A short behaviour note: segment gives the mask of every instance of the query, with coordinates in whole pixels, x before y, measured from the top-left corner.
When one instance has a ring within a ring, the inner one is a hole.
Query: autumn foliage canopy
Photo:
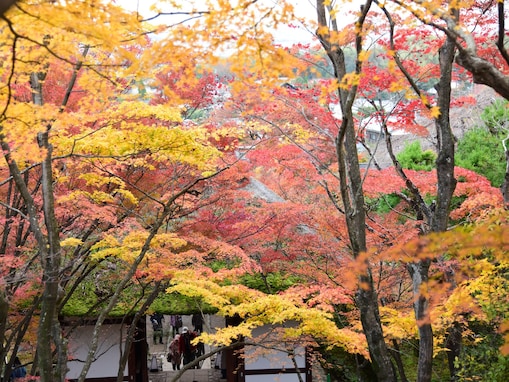
[[[21,1],[12,6],[0,21],[0,142],[3,160],[0,165],[0,366],[8,376],[18,354],[44,382],[66,379],[67,339],[73,330],[60,325],[63,317],[94,317],[96,333],[107,318],[145,315],[153,310],[162,295],[197,300],[203,309],[228,317],[241,317],[241,324],[200,337],[209,344],[228,347],[237,338],[250,336],[255,327],[292,321],[300,323],[284,333],[317,351],[317,361],[328,370],[339,370],[334,357],[366,362],[379,380],[394,380],[396,368],[402,380],[431,381],[432,368],[448,369],[452,379],[471,369],[466,360],[483,340],[493,340],[501,360],[509,351],[503,336],[509,334],[507,294],[508,193],[492,186],[483,175],[454,165],[454,150],[459,117],[482,102],[474,83],[496,90],[495,97],[509,99],[508,57],[504,47],[504,2],[368,1],[359,9],[342,8],[340,2],[318,0],[306,18],[289,2],[238,1],[156,2],[148,18],[113,1]],[[419,140],[437,156],[432,171],[404,169],[396,155],[407,141]],[[287,27],[310,30],[310,41],[286,45],[275,40],[274,31]],[[420,350],[403,360],[398,348]],[[80,380],[84,380],[93,360],[85,360]],[[98,340],[95,336],[90,345],[94,355]],[[174,306],[164,313],[182,313]],[[345,9],[345,24],[337,26]]]

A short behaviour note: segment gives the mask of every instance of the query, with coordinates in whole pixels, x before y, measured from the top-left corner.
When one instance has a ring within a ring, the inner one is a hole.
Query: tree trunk
[[[421,234],[445,231],[447,227],[451,200],[456,184],[454,176],[454,138],[450,124],[449,115],[451,96],[451,88],[452,70],[455,51],[455,38],[448,35],[439,52],[440,79],[435,87],[437,91],[437,105],[440,111],[440,115],[434,119],[437,133],[437,145],[438,157],[436,162],[438,183],[436,200],[430,207],[425,203],[420,192],[405,174],[396,158],[393,154],[389,139],[387,140],[388,150],[399,174],[405,180],[407,187],[411,192],[413,201],[412,206],[418,220],[423,221],[421,225]],[[417,382],[430,382],[432,374],[433,342],[433,333],[429,313],[429,294],[424,294],[422,290],[427,288],[431,259],[417,259],[412,263],[408,264],[407,268],[412,280],[414,299],[414,310],[419,332],[419,353],[417,377]],[[418,95],[422,93],[397,56],[395,56],[396,63]],[[386,13],[390,21],[391,27],[391,45],[394,46],[393,24],[390,15]],[[450,16],[456,20],[459,16],[459,11],[453,8]]]
[[[450,374],[450,381],[453,382],[458,380],[457,373],[457,369],[455,363],[456,359],[460,356],[462,335],[462,332],[460,324],[455,324],[449,331],[446,340],[447,355],[448,363]]]
[[[52,125],[48,124],[45,131],[38,133],[38,139],[39,147],[46,150],[46,154],[41,166],[42,172],[42,199],[44,222],[46,236],[43,244],[45,249],[39,248],[41,257],[43,289],[38,333],[37,350],[41,382],[63,382],[65,379],[67,359],[67,351],[62,337],[58,315],[58,308],[61,297],[60,288],[60,272],[61,262],[59,228],[55,214],[55,210],[52,169],[52,147],[49,141],[49,131]],[[43,82],[46,77],[45,73],[31,73],[30,80],[33,104],[41,106],[44,104],[43,95]],[[56,351],[56,366],[53,355]]]
[[[408,382],[405,371],[398,342],[396,340],[392,340],[393,349],[390,351],[394,359],[397,366],[397,369],[400,376],[402,382]]]
[[[438,92],[438,100],[441,113],[436,122],[437,128],[437,135],[439,147],[439,154],[436,161],[437,171],[437,192],[436,207],[432,215],[431,230],[434,232],[442,232],[447,230],[448,225],[450,205],[457,182],[454,175],[454,171],[455,161],[454,157],[455,151],[455,139],[451,127],[449,114],[451,98],[451,89],[452,73],[455,51],[455,43],[452,38],[448,38],[440,50],[440,60],[441,80]],[[451,369],[451,380],[455,380],[455,367]],[[461,342],[461,333],[459,337],[455,336],[450,338],[451,341],[456,339]],[[451,342],[451,347],[455,348],[459,347],[459,343],[453,344]],[[433,349],[431,348],[429,357],[432,358]],[[459,13],[455,12],[455,17],[459,17]],[[430,377],[424,381],[431,381],[431,375]],[[432,335],[430,324],[430,334]]]
[[[145,314],[147,310],[162,291],[168,287],[168,283],[164,283],[164,284],[160,281],[156,281],[155,285],[147,298],[142,305],[138,312],[134,316],[132,321],[129,326],[123,350],[122,348],[122,344],[119,344],[121,357],[120,358],[119,365],[117,373],[117,382],[122,382],[124,379],[124,371],[126,366],[129,359],[130,351],[131,347],[136,335],[137,327],[139,321],[141,317]]]
[[[126,286],[135,274],[139,265],[143,260],[150,249],[151,242],[172,212],[175,201],[187,193],[197,184],[218,175],[224,170],[219,170],[213,174],[200,178],[194,180],[166,200],[162,209],[159,212],[153,211],[157,218],[152,224],[144,243],[137,256],[127,269],[104,308],[99,312],[89,344],[89,350],[81,372],[78,378],[78,382],[84,382],[86,378],[96,354],[97,349],[99,345],[99,339],[100,329],[105,319],[117,303]]]
[[[2,357],[0,362],[4,362],[7,358],[7,350],[4,344],[6,344],[6,338],[7,326],[9,310],[9,301],[8,301],[4,291],[0,292],[0,351],[0,357]]]
[[[368,345],[373,369],[379,382],[386,381],[396,381],[394,370],[383,335],[379,313],[377,293],[373,288],[373,284],[370,271],[368,270],[369,274],[361,277],[360,280],[361,285],[357,291],[356,296],[356,303],[359,309],[362,326]],[[366,285],[366,287],[361,286]]]
[[[442,232],[447,230],[450,206],[452,198],[457,182],[454,176],[454,167],[455,139],[451,128],[449,115],[451,99],[451,89],[452,73],[455,51],[455,40],[449,36],[439,50],[440,80],[437,87],[438,103],[440,113],[435,122],[437,130],[438,154],[436,163],[437,171],[437,185],[436,206],[432,210],[430,226],[432,232]],[[414,264],[410,264],[409,268],[414,286],[414,293],[416,297],[415,308],[416,318],[419,324],[419,359],[418,382],[431,382],[433,346],[433,333],[428,310],[428,297],[422,295],[420,288],[428,282],[430,260],[427,259]],[[453,16],[457,18],[460,13],[456,10],[452,10]]]
[[[356,137],[352,117],[343,120],[342,128],[345,127],[344,142],[341,146],[338,136],[337,150],[342,198],[345,210],[345,215],[352,253],[354,257],[358,257],[360,253],[366,251],[366,228],[363,190],[356,143]],[[366,274],[359,276],[359,285],[356,295],[356,303],[360,311],[360,317],[363,329],[367,342],[374,372],[377,376],[378,381],[396,381],[393,367],[386,344],[384,339],[379,312],[378,297],[375,289],[369,264],[366,264]]]
[[[48,132],[39,133],[40,146],[46,149],[46,157],[42,165],[42,179],[43,201],[44,219],[47,232],[48,246],[48,251],[42,260],[43,268],[43,291],[41,309],[41,318],[38,333],[38,350],[41,381],[64,381],[66,371],[67,353],[63,341],[58,318],[58,308],[61,297],[59,280],[60,276],[61,257],[60,252],[59,227],[55,216],[52,171],[52,148],[48,141]],[[56,366],[52,356],[56,350]]]
[[[491,63],[483,59],[478,57],[475,53],[468,49],[461,49],[456,58],[456,62],[472,74],[474,83],[486,85],[490,87],[507,100],[509,100],[509,79],[505,74],[500,71]]]
[[[352,107],[356,94],[357,89],[354,85],[350,90],[338,90],[342,112],[342,123],[336,138],[336,150],[338,162],[338,170],[340,182],[340,188],[352,255],[356,258],[366,250],[366,231],[364,201],[361,175],[358,160],[357,142],[352,114]],[[395,381],[396,377],[390,357],[383,335],[379,313],[378,298],[373,283],[371,272],[368,264],[366,264],[366,273],[359,277],[359,284],[355,300],[360,311],[360,315],[363,331],[366,337],[373,368],[379,382]],[[325,10],[330,10],[323,0],[317,0],[317,16],[319,28],[318,37],[333,66],[336,79],[340,84],[346,73],[346,68],[343,50],[331,37]],[[362,9],[362,14],[359,18],[358,23],[361,30],[364,19],[371,5],[371,1],[368,0]],[[331,29],[337,33],[338,27],[335,18],[329,12]],[[358,55],[362,49],[362,38],[360,32],[356,41]],[[356,64],[356,72],[360,72],[362,63],[359,59]]]
[[[418,325],[419,341],[419,349],[417,382],[431,381],[432,371],[433,343],[433,333],[428,310],[429,306],[429,299],[423,295],[421,288],[427,286],[430,260],[425,260],[414,263],[408,264],[408,269],[412,280],[414,299],[414,311],[416,320]]]

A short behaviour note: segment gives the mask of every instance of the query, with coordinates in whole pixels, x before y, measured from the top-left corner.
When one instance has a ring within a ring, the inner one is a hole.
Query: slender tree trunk
[[[49,131],[51,127],[48,120],[48,125],[46,131],[38,133],[38,139],[39,147],[46,150],[46,154],[41,166],[42,172],[42,195],[44,222],[46,230],[46,250],[42,254],[41,262],[43,271],[43,288],[40,317],[38,332],[37,351],[39,358],[38,362],[40,367],[40,378],[42,382],[53,382],[64,381],[66,372],[67,354],[65,343],[63,339],[58,318],[58,308],[62,293],[60,293],[60,269],[61,265],[60,240],[59,235],[60,231],[55,214],[55,208],[52,169],[52,147],[49,141]],[[42,83],[45,78],[45,73],[32,73],[30,80],[32,91],[32,97],[34,104],[41,106],[44,104]],[[56,365],[54,365],[53,354],[56,350]]]
[[[418,262],[409,264],[408,269],[412,280],[414,299],[414,311],[416,320],[418,325],[419,341],[418,375],[417,382],[431,381],[432,371],[433,341],[433,333],[428,310],[429,306],[429,299],[423,295],[421,288],[426,286],[428,280],[430,260],[424,260]]]
[[[47,130],[39,134],[38,138],[40,147],[46,149],[46,156],[42,164],[42,198],[44,217],[44,230],[40,222],[38,208],[16,162],[11,155],[10,147],[0,129],[0,144],[11,175],[25,204],[31,230],[37,243],[39,257],[41,262],[43,290],[41,300],[41,308],[39,318],[38,336],[36,353],[38,358],[34,361],[39,365],[40,381],[45,382],[63,382],[65,377],[64,372],[66,365],[65,345],[61,340],[61,335],[59,326],[57,310],[59,298],[60,246],[59,237],[59,230],[54,211],[54,203],[52,169],[52,150],[48,140],[48,133],[50,126],[48,125]],[[43,106],[42,83],[45,77],[44,73],[33,73],[30,78],[33,104]],[[57,368],[54,367],[53,356],[53,350],[57,350]]]
[[[426,229],[422,233],[446,231],[447,227],[450,206],[456,183],[454,176],[454,162],[455,142],[450,123],[449,114],[451,98],[451,88],[452,70],[455,48],[454,41],[448,38],[440,50],[440,66],[441,74],[439,83],[437,87],[438,103],[440,114],[435,121],[437,133],[438,155],[436,163],[437,169],[437,186],[436,205],[425,214],[431,218]],[[417,382],[431,382],[432,374],[433,344],[433,332],[429,314],[429,297],[422,294],[422,287],[426,288],[429,277],[429,268],[431,263],[429,259],[415,261],[407,266],[412,280],[414,296],[414,306],[415,316],[418,324],[419,340],[419,352]]]
[[[437,147],[438,155],[436,163],[438,180],[436,201],[430,207],[425,203],[420,192],[405,174],[393,153],[389,138],[387,142],[387,146],[393,162],[399,174],[405,181],[412,195],[412,204],[418,220],[422,220],[421,233],[426,234],[430,232],[441,232],[447,229],[449,210],[456,183],[454,176],[454,162],[455,142],[450,123],[449,115],[451,98],[451,86],[453,62],[455,53],[455,41],[452,36],[448,36],[439,51],[440,80],[436,86],[437,94],[437,105],[440,111],[440,115],[434,119],[437,133]],[[417,382],[430,382],[432,375],[433,341],[433,332],[429,312],[429,294],[423,294],[423,289],[426,289],[429,277],[429,270],[431,263],[431,259],[417,259],[412,263],[408,264],[407,268],[411,277],[414,297],[414,310],[419,332],[419,352],[417,378]],[[397,56],[395,56],[396,63],[418,95],[422,93]],[[394,24],[389,13],[385,12],[389,20],[391,28],[391,45],[394,46]],[[457,10],[452,9],[451,16],[456,19],[460,16]]]
[[[396,340],[392,340],[392,344],[393,350],[391,350],[391,353],[394,359],[397,366],[398,372],[400,376],[402,382],[408,382],[408,377],[407,379],[406,375],[403,362],[401,356],[401,354],[398,342]]]
[[[54,204],[51,168],[51,156],[52,150],[48,143],[48,137],[47,132],[41,134],[41,146],[47,148],[47,154],[42,166],[43,176],[43,204],[45,225],[47,230],[48,242],[48,251],[45,258],[42,259],[43,265],[43,291],[41,309],[41,319],[39,323],[38,338],[38,354],[42,357],[41,368],[41,381],[64,381],[65,375],[62,375],[62,371],[65,370],[66,360],[66,350],[62,343],[62,338],[58,316],[58,311],[59,301],[61,298],[59,289],[60,269],[60,256],[59,230],[54,213]],[[57,354],[57,359],[56,366],[53,366],[53,345]]]
[[[7,325],[9,310],[9,301],[8,301],[4,291],[1,291],[0,294],[0,349],[0,355],[1,359],[0,362],[4,362],[7,358],[7,350],[5,346],[6,342],[6,338],[5,334],[6,334]]]
[[[396,381],[394,370],[384,338],[380,322],[377,294],[373,287],[370,270],[368,275],[362,276],[360,282],[369,287],[365,288],[360,286],[356,294],[356,302],[360,312],[360,316],[364,334],[368,343],[372,366],[379,382],[386,381]]]
[[[131,347],[136,334],[137,326],[140,319],[146,312],[150,306],[159,295],[168,285],[168,283],[162,283],[161,281],[157,281],[151,291],[149,295],[139,310],[134,316],[133,320],[130,324],[125,341],[124,347],[122,350],[122,344],[119,344],[120,350],[121,355],[117,375],[117,382],[122,382],[124,379],[124,371],[128,361]]]
[[[456,360],[460,356],[461,346],[462,332],[460,324],[455,324],[449,331],[446,340],[447,355],[448,363],[450,374],[450,381],[454,382],[458,380],[457,373],[457,368],[455,364]]]
[[[168,215],[167,208],[166,206],[165,210],[153,225],[140,252],[134,261],[129,267],[123,276],[112,295],[108,301],[106,307],[100,311],[93,329],[92,337],[90,340],[88,353],[82,369],[77,381],[80,382],[84,382],[87,376],[91,366],[95,358],[99,343],[100,330],[105,319],[117,303],[124,289],[131,279],[148,251],[152,240]]]
[[[9,144],[5,141],[5,137],[0,131],[0,145],[6,162],[9,168],[9,172],[15,183],[25,204],[27,214],[30,224],[30,229],[33,233],[36,241],[39,252],[38,254],[41,259],[48,259],[48,248],[47,241],[39,222],[37,207],[18,166],[14,159],[12,157]],[[52,371],[51,352],[44,359],[38,358],[33,362],[38,364],[42,359],[49,368],[48,371]],[[40,322],[45,320],[47,316],[42,309],[39,318]],[[51,376],[45,375],[47,381],[52,381]],[[36,351],[37,357],[39,357],[39,345]],[[43,380],[42,372],[41,374],[41,380]],[[51,325],[49,329],[51,332]]]
[[[366,251],[366,241],[364,199],[362,188],[362,181],[360,172],[353,119],[347,117],[343,121],[342,127],[345,126],[344,143],[340,145],[340,137],[338,137],[337,152],[340,170],[339,172],[342,198],[345,210],[345,215],[352,252],[354,257],[358,257],[360,253]],[[395,381],[396,377],[383,334],[379,312],[378,297],[375,289],[369,264],[367,264],[366,273],[359,277],[359,287],[356,294],[356,304],[359,309],[362,326],[369,348],[373,369],[379,381]]]
[[[342,123],[336,138],[336,149],[340,182],[340,188],[352,255],[356,258],[366,250],[366,232],[364,202],[361,174],[358,161],[357,140],[352,113],[352,107],[357,88],[353,85],[352,89],[339,91],[342,114]],[[366,337],[373,368],[379,382],[395,381],[396,377],[383,334],[379,312],[378,297],[374,286],[369,264],[366,264],[366,273],[359,277],[359,285],[355,300],[360,311],[360,315],[363,331]],[[318,37],[333,66],[336,79],[340,84],[346,73],[346,68],[343,50],[331,37],[329,26],[332,31],[337,32],[338,26],[329,6],[326,5],[324,0],[317,0],[317,16],[319,28]],[[359,28],[361,28],[365,17],[371,5],[371,1],[367,0],[358,21]],[[360,32],[356,40],[356,46],[358,55],[362,50],[362,37]],[[359,59],[356,64],[356,72],[360,73],[362,63]],[[330,22],[327,21],[327,12],[329,12]]]
[[[117,303],[124,289],[134,275],[139,265],[144,259],[150,248],[151,242],[172,212],[175,201],[191,190],[196,184],[216,176],[225,169],[221,169],[213,174],[200,178],[194,180],[167,199],[162,209],[158,212],[153,212],[157,215],[157,219],[152,224],[144,243],[137,256],[126,271],[121,280],[116,287],[114,292],[107,302],[107,304],[99,313],[93,330],[92,337],[89,344],[89,350],[81,372],[78,378],[78,382],[84,382],[86,378],[96,354],[97,349],[99,345],[99,339],[100,329],[105,319]]]
[[[454,167],[455,139],[451,128],[449,115],[451,99],[451,86],[454,57],[456,52],[454,38],[447,37],[439,52],[440,76],[440,81],[437,88],[438,104],[441,112],[435,122],[437,129],[438,155],[436,163],[437,169],[437,186],[436,207],[432,210],[431,231],[440,232],[447,230],[451,201],[457,182],[454,176]],[[428,303],[427,298],[420,294],[417,300],[416,315],[417,321],[424,320],[419,328],[420,340],[419,346],[420,351],[419,356],[418,382],[430,382],[432,377],[433,333],[428,311]],[[412,264],[413,268],[410,272],[413,280],[418,280],[422,283],[428,283],[430,260],[424,260],[416,264]],[[458,18],[460,13],[456,10],[452,10],[452,16]],[[416,288],[421,286],[414,284],[414,293]]]

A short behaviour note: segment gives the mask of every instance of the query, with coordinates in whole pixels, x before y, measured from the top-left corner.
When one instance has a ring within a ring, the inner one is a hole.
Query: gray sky
[[[305,30],[303,26],[296,22],[294,27],[280,27],[274,34],[276,42],[283,45],[291,45],[295,43],[308,43],[312,41],[312,35],[309,31]],[[159,2],[156,0],[120,0],[116,3],[130,10],[137,11],[144,17],[149,17],[155,14],[150,11],[150,7]],[[300,18],[309,18],[314,19],[316,14],[314,3],[309,0],[286,0],[294,5],[296,16]],[[279,0],[262,0],[273,4],[277,4]],[[159,3],[164,10],[164,1]],[[161,22],[164,22],[164,18],[161,18]]]

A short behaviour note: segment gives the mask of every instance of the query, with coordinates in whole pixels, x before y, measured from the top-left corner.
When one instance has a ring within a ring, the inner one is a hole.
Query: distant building
[[[127,333],[128,325],[123,318],[106,320],[101,326],[98,343],[97,356],[93,361],[85,381],[96,382],[113,382],[117,381],[118,367],[121,356],[121,347],[124,351],[125,340]],[[65,380],[76,381],[80,374],[88,354],[95,324],[95,320],[85,320],[78,317],[75,322],[70,318],[65,318],[61,325],[68,328],[74,327],[68,341],[68,348],[69,360],[67,364],[68,370]],[[130,349],[128,362],[124,371],[124,381],[143,382],[148,382],[148,375],[147,362],[148,350],[146,338],[146,324],[144,316],[137,324],[136,336]]]
[[[313,377],[306,347],[297,341],[286,340],[282,338],[281,326],[264,325],[253,330],[251,341],[260,346],[246,346],[240,349],[230,350],[225,353],[226,359],[227,382],[296,382],[300,381],[311,382]],[[239,323],[234,319],[227,319],[227,325],[234,325]],[[293,324],[288,322],[283,326],[287,327]]]

